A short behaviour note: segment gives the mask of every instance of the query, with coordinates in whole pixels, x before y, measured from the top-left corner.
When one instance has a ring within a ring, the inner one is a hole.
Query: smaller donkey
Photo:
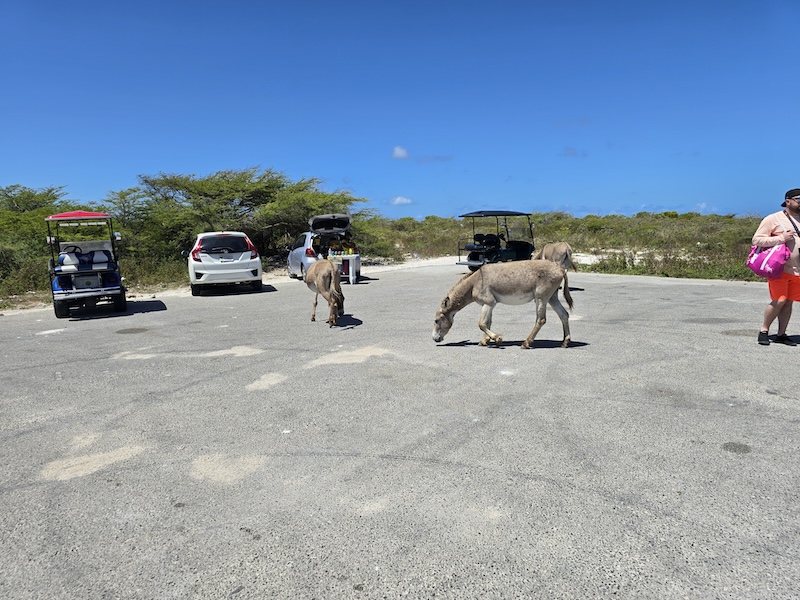
[[[557,242],[555,243],[548,243],[539,250],[532,258],[534,260],[539,259],[550,260],[561,266],[566,270],[578,271],[572,259],[572,250],[569,244],[565,242]]]
[[[313,263],[308,269],[305,276],[305,281],[310,290],[315,293],[311,317],[311,321],[315,321],[318,296],[321,294],[329,304],[329,317],[327,321],[330,327],[337,325],[337,316],[344,316],[344,297],[341,287],[340,276],[337,266],[327,259],[321,259]]]

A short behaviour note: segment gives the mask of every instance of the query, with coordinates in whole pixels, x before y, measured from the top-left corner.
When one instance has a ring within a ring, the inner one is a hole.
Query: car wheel
[[[69,318],[69,307],[68,302],[64,301],[57,300],[53,302],[54,311],[56,318]]]
[[[126,297],[124,289],[120,294],[114,297],[113,307],[116,312],[125,312],[127,309],[127,302]]]
[[[262,287],[262,282],[261,280],[251,281],[251,287],[253,291],[257,292],[261,291]]]
[[[192,296],[199,296],[201,292],[200,287],[199,285],[190,285],[191,293]]]
[[[300,270],[300,280],[301,278],[304,282],[305,280],[305,273],[303,265],[301,263]]]

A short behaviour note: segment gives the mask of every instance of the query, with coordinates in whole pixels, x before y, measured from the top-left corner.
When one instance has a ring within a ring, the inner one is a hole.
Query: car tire
[[[56,300],[53,303],[54,311],[56,318],[69,318],[69,305],[66,301]]]
[[[305,273],[303,265],[301,263],[300,270],[300,279],[303,281],[305,281]]]
[[[123,289],[120,294],[115,296],[113,301],[114,311],[117,312],[125,312],[127,309],[127,302],[126,295]]]
[[[190,285],[191,293],[192,296],[197,296],[201,295],[201,290],[199,285]]]
[[[261,280],[251,281],[251,287],[254,292],[260,292],[262,289],[262,282]]]

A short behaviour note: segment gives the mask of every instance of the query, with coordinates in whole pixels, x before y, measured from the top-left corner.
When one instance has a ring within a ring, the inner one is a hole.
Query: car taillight
[[[258,258],[259,254],[257,250],[250,240],[246,237],[246,241],[251,254],[250,259],[254,259]]]
[[[313,248],[310,247],[306,249],[305,254],[308,257],[315,258],[318,256],[317,255]]]
[[[201,262],[199,255],[202,249],[200,246],[196,246],[191,252],[191,256],[193,261],[197,262]]]

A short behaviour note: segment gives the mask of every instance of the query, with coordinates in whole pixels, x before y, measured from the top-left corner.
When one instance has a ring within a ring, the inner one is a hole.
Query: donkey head
[[[438,343],[442,341],[452,327],[454,315],[451,311],[452,302],[448,294],[442,301],[439,309],[435,315],[434,324],[432,334],[433,340]]]

